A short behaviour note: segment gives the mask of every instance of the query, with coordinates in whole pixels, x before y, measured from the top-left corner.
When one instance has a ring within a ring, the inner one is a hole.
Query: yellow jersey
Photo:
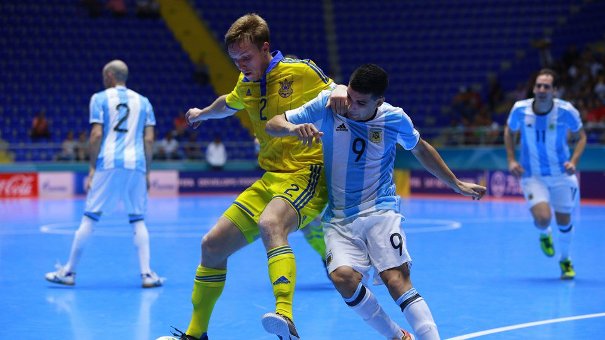
[[[304,60],[284,58],[280,51],[274,51],[272,59],[262,79],[252,82],[247,79],[241,73],[233,91],[226,98],[227,107],[234,109],[247,111],[252,123],[254,132],[260,143],[260,150],[258,158],[259,164],[265,171],[280,172],[291,172],[305,168],[313,164],[323,164],[322,145],[315,144],[310,148],[302,144],[297,137],[271,137],[265,131],[265,127],[268,120],[287,111],[298,107],[314,98],[323,90],[329,89],[334,82],[322,72],[323,71],[310,60]]]

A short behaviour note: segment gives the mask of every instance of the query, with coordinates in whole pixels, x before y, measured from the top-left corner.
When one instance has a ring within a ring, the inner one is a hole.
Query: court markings
[[[525,328],[540,326],[548,324],[567,322],[571,321],[594,318],[605,317],[605,313],[595,313],[593,314],[589,314],[545,320],[532,322],[502,327],[476,332],[454,337],[447,339],[448,340],[458,340],[469,339],[492,334],[499,333]]]
[[[214,224],[215,220],[207,219],[199,219],[179,219],[176,221],[153,222],[147,224],[151,237],[176,237],[183,238],[194,237],[198,238],[204,233]],[[409,219],[404,222],[404,230],[406,234],[419,233],[438,232],[454,230],[461,228],[462,223],[452,220],[426,219]],[[95,227],[94,236],[108,236],[131,237],[132,233],[131,228],[122,220],[105,220],[101,226]],[[79,222],[73,221],[71,222],[47,224],[40,226],[39,231],[47,234],[68,235],[72,235],[79,226]],[[294,233],[294,237],[300,233]]]

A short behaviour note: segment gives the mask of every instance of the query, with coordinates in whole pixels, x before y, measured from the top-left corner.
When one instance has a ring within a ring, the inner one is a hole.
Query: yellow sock
[[[295,287],[296,275],[296,265],[294,255],[289,245],[285,245],[271,249],[267,252],[269,273],[270,278],[273,288],[274,295],[276,299],[276,312],[288,317],[293,320],[292,304]]]
[[[192,298],[193,310],[191,320],[188,328],[186,334],[199,338],[202,334],[207,332],[210,318],[216,302],[221,294],[225,285],[226,273],[226,269],[217,269],[207,268],[199,265],[196,271],[196,275],[191,300]]]

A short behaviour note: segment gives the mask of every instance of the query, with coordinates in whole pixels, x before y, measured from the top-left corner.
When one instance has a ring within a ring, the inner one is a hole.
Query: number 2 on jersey
[[[259,110],[260,120],[262,121],[266,121],[267,119],[267,117],[265,116],[263,116],[263,111],[265,110],[267,103],[267,101],[264,97],[262,100],[261,98],[259,105],[260,109]]]
[[[116,106],[116,111],[118,111],[119,117],[123,111],[121,111],[121,109],[125,109],[125,114],[119,119],[118,123],[114,126],[114,131],[119,132],[127,132],[128,130],[127,128],[123,127],[121,127],[123,123],[127,121],[130,111],[128,105],[124,103],[121,103]]]

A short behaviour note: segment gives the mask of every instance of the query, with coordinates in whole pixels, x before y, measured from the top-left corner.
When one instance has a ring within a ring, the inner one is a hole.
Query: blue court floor
[[[151,236],[152,268],[167,279],[164,288],[141,290],[135,250],[126,216],[120,210],[102,219],[82,258],[75,287],[62,287],[44,281],[44,273],[53,270],[56,262],[67,260],[73,233],[78,226],[84,203],[83,198],[60,200],[0,200],[0,339],[151,339],[168,334],[171,325],[186,330],[190,314],[190,292],[200,253],[200,239],[233,199],[234,195],[150,198],[147,222]],[[407,218],[404,229],[408,236],[408,247],[414,261],[412,276],[415,287],[429,304],[443,338],[470,339],[604,339],[605,332],[605,206],[583,204],[574,214],[575,236],[572,255],[578,277],[573,281],[560,281],[558,259],[544,257],[539,248],[537,230],[533,227],[528,210],[522,201],[507,202],[414,198],[403,201],[403,210]],[[298,263],[298,275],[294,309],[296,324],[302,339],[381,339],[347,307],[326,277],[320,259],[306,243],[301,233],[294,233],[290,238]],[[261,243],[257,242],[232,256],[230,261],[226,287],[213,315],[209,332],[211,339],[272,339],[261,327],[260,316],[274,307],[266,266],[266,256]],[[383,286],[372,286],[373,290],[384,307],[404,328],[409,329],[404,317]]]

